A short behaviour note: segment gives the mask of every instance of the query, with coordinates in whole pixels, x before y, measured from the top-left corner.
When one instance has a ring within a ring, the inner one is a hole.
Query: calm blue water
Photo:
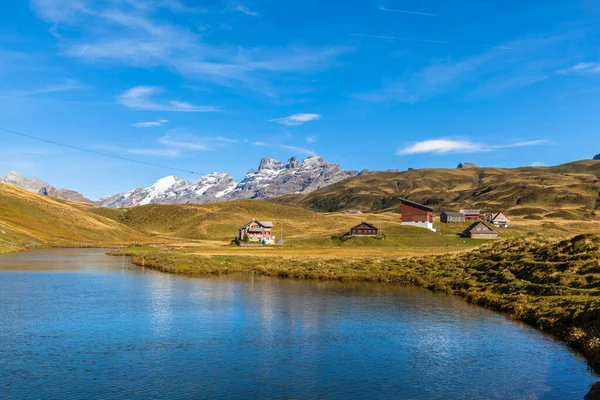
[[[145,270],[129,264],[125,259],[105,256],[101,250],[50,250],[0,256],[0,399],[186,399],[190,398],[297,399],[581,399],[595,379],[582,360],[559,343],[523,325],[450,297],[422,290],[378,285],[305,282],[240,276],[202,279],[178,277]]]

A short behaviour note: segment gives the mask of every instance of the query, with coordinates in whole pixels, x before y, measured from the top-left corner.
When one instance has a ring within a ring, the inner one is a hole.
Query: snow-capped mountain
[[[0,176],[0,183],[5,183],[10,185],[19,187],[28,191],[56,198],[67,200],[91,203],[93,202],[76,191],[64,189],[58,189],[43,181],[35,178],[25,178],[14,170],[12,170],[3,176]]]
[[[344,171],[338,164],[330,164],[318,156],[307,157],[301,164],[295,157],[283,162],[269,158],[262,159],[257,171],[251,169],[242,181],[237,184],[228,173],[212,173],[191,181],[170,176],[161,179],[147,188],[138,188],[101,199],[96,203],[102,206],[111,207],[129,207],[154,203],[172,204],[203,203],[243,199],[261,199],[293,193],[306,193],[350,177],[365,173],[356,171]]]

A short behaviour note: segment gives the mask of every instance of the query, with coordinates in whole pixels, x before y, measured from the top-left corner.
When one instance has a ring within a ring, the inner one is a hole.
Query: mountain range
[[[31,192],[40,194],[55,198],[88,203],[92,203],[92,201],[76,191],[64,189],[58,189],[51,185],[41,180],[34,178],[25,178],[14,170],[12,170],[0,178],[0,183],[4,183],[19,187]]]
[[[263,158],[257,170],[250,169],[241,182],[236,182],[228,173],[216,172],[204,175],[195,180],[180,179],[175,176],[166,176],[147,188],[135,188],[131,190],[102,198],[95,203],[101,206],[115,208],[123,208],[156,203],[167,204],[197,204],[246,199],[264,199],[289,194],[305,194],[347,178],[366,174],[369,171],[346,171],[336,164],[330,164],[318,156],[311,156],[300,162],[295,157],[283,162],[270,158]]]

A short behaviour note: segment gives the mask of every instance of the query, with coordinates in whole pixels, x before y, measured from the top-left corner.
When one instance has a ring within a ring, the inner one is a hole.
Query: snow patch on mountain
[[[147,188],[138,188],[98,200],[99,205],[109,207],[128,207],[158,203],[171,204],[195,204],[244,199],[263,199],[293,193],[307,193],[320,188],[347,178],[366,173],[355,171],[344,171],[338,164],[330,164],[318,156],[312,156],[307,158],[301,163],[294,157],[282,162],[272,158],[263,158],[259,165],[258,170],[250,169],[241,182],[237,183],[229,174],[216,172],[202,176],[192,182],[173,176],[169,176],[161,179]]]

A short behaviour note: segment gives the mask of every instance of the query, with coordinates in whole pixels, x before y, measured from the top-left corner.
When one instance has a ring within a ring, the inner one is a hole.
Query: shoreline
[[[383,283],[421,287],[433,291],[456,295],[472,304],[501,313],[509,318],[523,322],[544,333],[549,334],[583,356],[591,370],[600,375],[600,334],[595,334],[596,326],[587,324],[600,310],[600,290],[579,288],[566,285],[547,285],[531,282],[517,278],[518,271],[511,272],[505,259],[497,259],[504,255],[513,263],[520,264],[506,248],[524,245],[516,241],[462,253],[416,257],[357,256],[311,257],[244,255],[214,255],[196,254],[187,250],[143,247],[132,247],[106,253],[113,256],[128,256],[133,264],[161,272],[189,276],[203,276],[236,273],[247,273],[282,278],[309,280],[329,280]],[[600,382],[594,385],[586,399],[599,399]],[[589,239],[585,234],[572,239],[579,242]],[[526,267],[531,267],[529,260],[522,260]],[[490,268],[490,264],[498,264],[496,268]]]

